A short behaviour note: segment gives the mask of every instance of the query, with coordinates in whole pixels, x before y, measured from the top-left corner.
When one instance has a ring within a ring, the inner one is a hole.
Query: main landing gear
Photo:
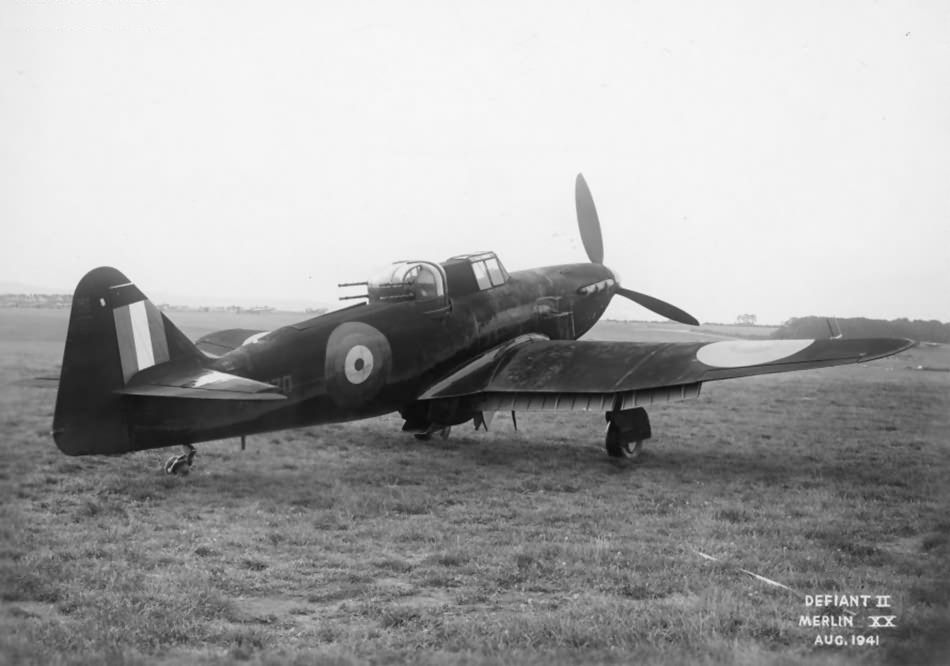
[[[445,426],[445,427],[433,429],[422,432],[414,433],[415,439],[423,441],[431,440],[434,434],[438,434],[441,439],[448,439],[452,430],[452,426]]]
[[[641,456],[643,442],[651,437],[651,429],[646,409],[639,407],[634,409],[609,411],[605,414],[607,425],[605,439],[605,444],[608,455],[615,458],[629,458],[635,460]]]
[[[179,455],[170,457],[166,462],[164,468],[166,474],[184,475],[188,474],[192,465],[196,452],[194,447],[189,444],[183,445],[185,452]]]

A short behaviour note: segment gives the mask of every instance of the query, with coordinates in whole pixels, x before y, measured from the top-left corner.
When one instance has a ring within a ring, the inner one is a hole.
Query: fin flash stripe
[[[155,360],[144,301],[139,301],[128,306],[132,326],[133,342],[138,369],[142,369],[155,366]]]
[[[123,377],[126,383],[133,375],[142,370],[168,361],[170,357],[161,314],[150,301],[142,300],[115,308],[113,313]]]

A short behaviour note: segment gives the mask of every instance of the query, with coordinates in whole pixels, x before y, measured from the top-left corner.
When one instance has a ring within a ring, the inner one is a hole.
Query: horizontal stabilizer
[[[144,377],[139,381],[134,377],[129,384],[114,392],[121,395],[198,399],[255,401],[266,400],[281,400],[286,398],[276,387],[270,384],[217,371],[203,368],[184,371],[165,372],[158,376],[153,375]]]

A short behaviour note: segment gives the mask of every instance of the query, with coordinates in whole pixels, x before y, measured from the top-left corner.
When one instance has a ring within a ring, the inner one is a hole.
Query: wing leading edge
[[[420,400],[436,400],[465,397],[482,396],[494,406],[506,404],[519,395],[519,404],[535,405],[527,408],[547,408],[555,395],[560,409],[562,400],[572,401],[573,409],[599,409],[601,405],[583,406],[585,398],[600,396],[601,402],[620,396],[635,405],[646,399],[676,399],[696,396],[702,382],[756,375],[817,368],[870,361],[898,353],[916,344],[912,340],[891,338],[751,341],[734,340],[706,343],[667,343],[542,340],[530,338],[488,352],[433,385],[420,396]]]

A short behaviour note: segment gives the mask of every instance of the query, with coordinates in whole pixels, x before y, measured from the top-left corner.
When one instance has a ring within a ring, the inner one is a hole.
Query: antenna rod
[[[826,322],[829,329],[830,339],[840,339],[843,337],[843,333],[840,328],[836,319],[837,318],[826,318]],[[831,323],[834,322],[834,325]]]

